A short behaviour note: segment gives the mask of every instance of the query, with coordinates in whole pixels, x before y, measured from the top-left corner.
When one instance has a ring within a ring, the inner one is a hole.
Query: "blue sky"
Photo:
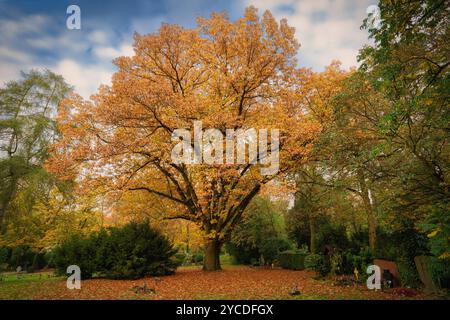
[[[27,71],[32,68],[48,68],[64,76],[85,99],[94,93],[100,84],[108,84],[115,68],[111,62],[116,56],[132,54],[132,32],[147,33],[157,31],[162,22],[175,23],[188,27],[195,27],[195,19],[199,16],[208,16],[213,11],[226,11],[232,20],[239,18],[247,5],[254,5],[262,12],[267,9],[271,10],[277,19],[287,18],[289,24],[296,28],[296,35],[301,45],[298,58],[300,65],[320,70],[334,59],[342,61],[344,67],[355,66],[358,49],[367,41],[367,33],[359,28],[369,6],[377,3],[375,0],[186,0],[127,0],[91,1],[39,0],[0,0],[0,84],[19,77],[21,70]],[[66,25],[66,8],[73,3],[81,8],[81,30],[67,30]]]

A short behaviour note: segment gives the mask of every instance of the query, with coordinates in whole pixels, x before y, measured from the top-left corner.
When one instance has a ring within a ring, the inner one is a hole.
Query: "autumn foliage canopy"
[[[75,94],[61,104],[57,122],[62,137],[55,145],[47,166],[61,177],[78,179],[82,189],[101,185],[114,192],[146,192],[158,198],[158,202],[165,207],[165,217],[186,219],[199,225],[216,255],[210,268],[218,268],[218,249],[237,223],[247,205],[265,184],[277,176],[262,176],[259,170],[260,164],[227,164],[209,165],[201,164],[189,165],[173,163],[170,156],[174,144],[170,135],[178,128],[192,129],[194,121],[202,121],[203,129],[216,128],[225,133],[225,129],[244,129],[251,128],[280,129],[280,169],[277,174],[285,173],[306,158],[314,140],[321,128],[321,123],[309,115],[304,92],[299,89],[308,76],[308,70],[297,69],[295,57],[299,46],[294,37],[294,30],[282,19],[278,24],[267,10],[260,19],[255,8],[248,7],[243,18],[232,23],[224,14],[212,14],[209,19],[199,18],[197,29],[186,29],[177,25],[163,24],[157,33],[145,35],[134,34],[134,57],[118,57],[114,62],[119,69],[113,76],[111,86],[102,86],[89,102]]]

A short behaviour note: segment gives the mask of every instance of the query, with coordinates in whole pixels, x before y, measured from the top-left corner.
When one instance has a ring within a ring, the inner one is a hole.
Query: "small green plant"
[[[179,252],[174,255],[175,259],[179,265],[182,265],[189,261],[189,255],[184,253],[185,252]]]
[[[201,264],[203,261],[204,257],[203,253],[199,252],[195,252],[192,256],[192,262],[195,264]]]
[[[340,252],[336,252],[330,256],[331,272],[332,275],[341,274],[342,274],[342,267],[343,257],[341,253]]]
[[[324,262],[324,258],[323,255],[317,254],[310,254],[306,256],[304,262],[305,269],[315,271],[319,271],[322,266]]]

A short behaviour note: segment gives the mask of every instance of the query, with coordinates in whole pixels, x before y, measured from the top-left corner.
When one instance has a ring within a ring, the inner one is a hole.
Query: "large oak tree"
[[[188,29],[175,25],[163,24],[157,33],[142,35],[136,34],[134,38],[134,56],[115,59],[118,70],[113,76],[111,86],[102,86],[89,102],[75,95],[61,104],[58,121],[61,138],[54,146],[49,168],[62,177],[78,179],[81,187],[88,188],[100,183],[112,191],[125,192],[144,192],[166,208],[164,215],[169,219],[186,219],[199,225],[205,236],[205,249],[204,270],[220,270],[219,254],[221,246],[241,217],[246,207],[264,185],[306,158],[322,125],[307,112],[301,87],[304,70],[297,68],[295,58],[299,45],[294,37],[294,31],[284,19],[277,23],[268,10],[259,18],[256,8],[248,7],[243,18],[232,23],[224,14],[212,14],[209,19],[198,18],[198,28]],[[171,153],[174,143],[171,138],[173,131],[180,128],[192,130],[194,121],[202,121],[203,129],[218,128],[224,135],[226,129],[280,129],[280,171],[267,177],[259,171],[265,165],[248,163],[240,164],[181,164],[172,162]]]

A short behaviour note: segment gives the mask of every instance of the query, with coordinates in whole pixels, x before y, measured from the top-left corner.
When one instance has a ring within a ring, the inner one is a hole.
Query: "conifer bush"
[[[165,275],[174,273],[178,264],[173,256],[176,252],[171,243],[162,233],[151,227],[149,223],[145,222],[132,222],[121,227],[112,227],[88,236],[73,236],[59,246],[55,251],[55,264],[59,273],[65,273],[68,265],[78,265],[81,270],[82,279],[98,276],[115,279],[135,279],[150,275]]]

